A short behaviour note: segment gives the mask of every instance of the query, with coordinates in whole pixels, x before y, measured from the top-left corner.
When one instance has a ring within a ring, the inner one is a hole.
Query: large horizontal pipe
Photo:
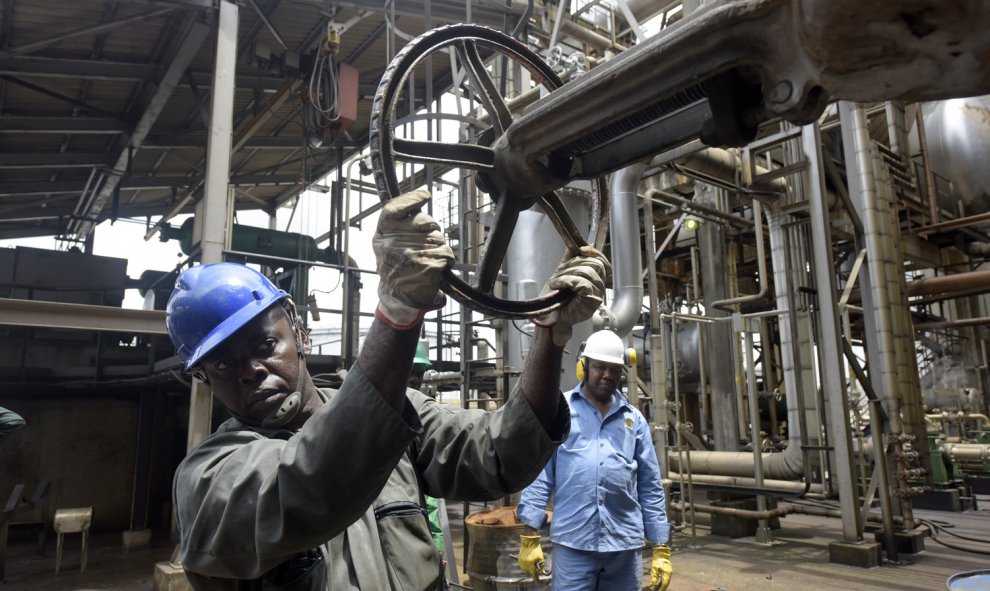
[[[702,513],[721,514],[750,519],[769,519],[788,515],[793,513],[838,518],[842,515],[840,510],[826,507],[818,507],[809,505],[788,503],[781,503],[776,508],[763,511],[741,509],[737,508],[706,505],[696,503],[686,509],[681,501],[671,501],[670,506],[675,510],[683,512],[690,510]],[[882,516],[874,514],[867,514],[867,521],[882,522]],[[903,518],[894,515],[894,522],[899,524],[903,523]]]
[[[990,270],[976,271],[938,276],[906,282],[906,292],[909,297],[940,295],[958,293],[962,293],[968,296],[990,292]],[[850,294],[849,302],[856,303],[862,300],[858,288]]]
[[[784,516],[795,511],[793,505],[781,505],[773,509],[763,510],[751,510],[728,507],[706,505],[695,503],[689,508],[685,509],[684,504],[679,501],[671,501],[670,506],[674,509],[679,511],[692,510],[696,512],[727,515],[735,517],[750,519],[769,519]]]
[[[979,421],[984,428],[990,428],[990,417],[984,414],[976,413],[965,413],[961,412],[955,413],[944,412],[938,413],[932,413],[926,414],[926,418],[939,421],[953,421],[974,420]]]
[[[569,18],[565,17],[561,24],[561,30],[567,35],[600,51],[612,48],[618,51],[624,51],[628,48],[621,44],[615,43],[611,40],[580,25]]]
[[[701,475],[714,475],[743,477],[754,475],[754,455],[750,452],[702,451],[691,451],[684,463],[689,463],[691,471],[696,478]],[[764,476],[771,479],[788,480],[797,478],[803,474],[803,459],[799,442],[790,441],[787,450],[777,453],[762,453],[762,459]],[[668,454],[671,468],[680,469],[682,463],[677,453],[672,452]]]
[[[976,318],[972,318],[935,322],[915,323],[914,330],[934,330],[950,328],[955,328],[981,326],[990,324],[990,317],[980,317]],[[989,286],[986,291],[990,291]]]
[[[990,292],[990,270],[981,270],[926,278],[908,282],[906,288],[908,296],[918,296],[954,292],[977,287],[986,287]]]
[[[952,443],[946,443],[945,448],[948,453],[950,458],[954,461],[967,461],[990,462],[990,444]]]
[[[802,482],[764,479],[762,487],[758,487],[754,478],[746,478],[730,476],[703,474],[692,474],[689,481],[695,485],[721,486],[750,489],[761,489],[768,492],[777,492],[789,494],[800,494],[805,492],[822,493],[824,490],[821,484],[813,484],[807,485]],[[681,479],[688,480],[688,475],[671,472],[667,475],[671,481],[679,484]]]
[[[696,172],[731,183],[736,182],[738,172],[742,166],[742,162],[737,153],[730,150],[719,148],[706,148],[676,161],[679,165]],[[752,188],[762,190],[784,193],[788,188],[788,183],[783,177],[755,183]],[[769,170],[761,166],[757,165],[754,172],[755,178],[768,173]]]

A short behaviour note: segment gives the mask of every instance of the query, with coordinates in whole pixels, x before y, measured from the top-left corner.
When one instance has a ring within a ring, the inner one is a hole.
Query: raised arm
[[[406,389],[421,325],[425,313],[443,306],[446,296],[439,290],[443,271],[454,263],[453,252],[444,240],[438,224],[428,215],[420,210],[430,198],[428,191],[417,191],[399,196],[387,202],[382,209],[373,242],[379,276],[379,303],[373,323],[357,362],[372,383],[394,408],[399,409],[404,402]]]
[[[559,309],[534,321],[537,325],[533,343],[526,360],[521,378],[521,389],[540,421],[549,433],[558,409],[560,393],[561,360],[563,348],[573,334],[573,325],[589,318],[604,301],[605,288],[611,269],[609,262],[602,253],[587,245],[571,257],[562,262],[547,284],[546,289],[566,289],[574,292],[574,297]]]

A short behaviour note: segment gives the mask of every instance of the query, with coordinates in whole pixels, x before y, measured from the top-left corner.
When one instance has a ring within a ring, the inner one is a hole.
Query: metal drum
[[[979,569],[981,570],[968,571],[955,574],[948,578],[946,586],[949,591],[990,591],[990,569]]]
[[[469,542],[466,569],[470,579],[470,584],[475,591],[545,591],[550,589],[550,577],[541,577],[538,582],[520,569],[517,562],[521,544],[519,538],[526,527],[515,518],[515,507],[497,507],[483,510],[469,515],[464,522]],[[544,536],[541,543],[546,561],[550,564],[551,543],[548,536]],[[548,511],[548,521],[552,516],[552,512]]]

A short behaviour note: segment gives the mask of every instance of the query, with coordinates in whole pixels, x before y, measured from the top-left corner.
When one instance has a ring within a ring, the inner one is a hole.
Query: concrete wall
[[[44,478],[52,478],[52,508],[94,506],[93,529],[123,530],[129,528],[131,500],[136,452],[138,405],[137,399],[98,398],[89,393],[85,398],[33,400],[5,400],[0,396],[0,405],[13,410],[25,418],[27,426],[0,442],[0,501],[5,503],[15,483],[26,483],[28,493]]]

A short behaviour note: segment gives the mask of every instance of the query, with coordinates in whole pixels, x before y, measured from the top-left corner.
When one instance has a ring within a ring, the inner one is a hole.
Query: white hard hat
[[[626,350],[621,338],[615,333],[609,330],[601,330],[590,335],[587,340],[583,349],[580,354],[583,357],[617,365],[627,365],[626,360]]]

